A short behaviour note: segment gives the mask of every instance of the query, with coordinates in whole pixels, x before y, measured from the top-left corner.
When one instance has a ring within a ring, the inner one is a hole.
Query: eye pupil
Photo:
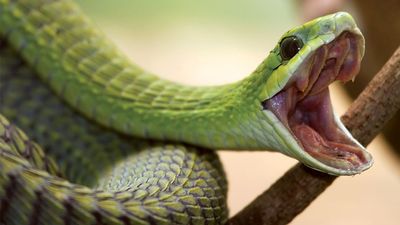
[[[295,36],[288,36],[290,37],[286,37],[281,41],[280,46],[280,54],[283,60],[289,60],[298,53],[301,48],[302,48],[303,44],[300,38],[299,38]]]

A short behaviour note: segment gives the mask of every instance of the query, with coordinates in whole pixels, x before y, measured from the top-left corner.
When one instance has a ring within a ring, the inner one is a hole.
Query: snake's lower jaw
[[[307,97],[297,103],[296,109],[289,117],[289,128],[303,148],[309,155],[326,165],[346,172],[359,173],[370,167],[372,158],[370,154],[358,143],[354,139],[339,120],[335,118],[332,108],[328,88],[316,95]]]
[[[273,112],[278,119],[282,122],[292,135],[298,144],[306,154],[306,159],[298,159],[309,166],[327,173],[338,175],[351,175],[359,173],[369,168],[372,164],[372,157],[351,135],[339,120],[334,115],[330,99],[328,86],[335,80],[340,80],[344,82],[354,79],[359,70],[363,50],[358,36],[349,32],[345,32],[338,36],[335,40],[316,49],[314,53],[307,57],[301,67],[296,70],[293,80],[290,81],[283,90],[271,98],[263,102],[264,108]]]

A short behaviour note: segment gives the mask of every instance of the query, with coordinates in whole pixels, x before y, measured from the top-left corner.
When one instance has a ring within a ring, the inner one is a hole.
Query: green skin
[[[46,87],[16,53],[0,41],[0,93],[2,98],[0,112],[0,224],[47,224],[51,225],[66,224],[130,224],[163,224],[206,224],[223,224],[227,219],[228,213],[226,200],[227,192],[227,183],[222,166],[215,152],[177,143],[158,142],[124,136],[102,127],[83,117],[66,105]],[[10,124],[1,114],[7,117],[45,147],[43,151],[37,144],[28,139],[22,131]]]
[[[33,1],[10,3],[4,0],[2,8],[0,31],[49,85],[55,92],[83,114],[101,124],[126,134],[146,138],[183,142],[214,149],[234,149],[275,150],[295,158],[312,168],[335,175],[350,175],[358,173],[368,168],[372,161],[368,154],[364,153],[367,163],[357,168],[335,168],[324,163],[307,154],[290,131],[268,110],[262,110],[261,102],[281,91],[299,66],[317,48],[331,41],[345,30],[359,35],[362,55],[363,51],[363,41],[362,36],[351,16],[345,12],[319,18],[287,32],[282,38],[293,35],[300,37],[305,45],[289,62],[283,61],[279,55],[280,49],[279,44],[274,48],[264,62],[248,77],[236,83],[214,87],[193,87],[185,86],[161,79],[144,71],[133,64],[112,45],[100,31],[96,29],[75,5],[68,1],[47,2]],[[347,131],[348,138],[356,142]],[[345,130],[339,120],[337,124]]]
[[[344,31],[357,35],[360,47],[359,56],[364,55],[363,38],[354,21],[348,13],[338,13],[319,18],[287,32],[280,39],[295,35],[305,44],[296,55],[289,60],[283,60],[280,55],[280,43],[276,45],[269,55],[253,73],[239,82],[216,87],[189,87],[164,80],[146,72],[134,65],[87,19],[76,5],[69,1],[19,1],[10,3],[6,0],[0,0],[0,33],[50,88],[72,107],[101,125],[120,132],[126,135],[149,139],[175,141],[215,149],[275,150],[290,156],[315,169],[335,175],[354,175],[372,166],[372,158],[360,147],[367,160],[362,166],[350,169],[334,167],[316,159],[306,152],[291,131],[270,111],[262,107],[262,102],[271,98],[289,85],[296,72],[319,47],[332,41]],[[10,128],[6,119],[2,116],[0,126],[0,172],[0,222],[5,221],[10,224],[30,223],[35,214],[39,224],[63,224],[67,220],[73,224],[88,224],[98,222],[102,224],[129,224],[125,221],[131,220],[133,224],[148,223],[164,224],[173,223],[223,223],[227,219],[225,178],[217,157],[213,153],[180,144],[157,143],[115,136],[111,144],[96,136],[105,128],[87,129],[88,143],[103,143],[103,153],[96,147],[91,149],[97,153],[86,152],[73,147],[50,146],[45,155],[39,146],[35,157],[29,157],[23,154],[26,145],[14,143],[26,143],[26,136]],[[33,133],[45,132],[40,127],[51,127],[53,120],[44,124],[43,120],[28,122],[32,116],[52,115],[54,119],[79,116],[55,110],[46,114],[40,103],[48,102],[48,96],[40,101],[7,92],[14,100],[7,101],[0,111],[24,129]],[[155,168],[168,157],[173,158],[177,157],[187,163],[178,166],[180,173],[173,167],[158,169],[165,172],[176,171],[168,185],[160,185],[161,178],[146,186],[127,191],[131,186],[121,185],[121,181],[139,180],[145,185],[150,174],[159,174]],[[36,86],[27,88],[12,76],[7,76],[7,85],[20,93],[46,88]],[[34,196],[41,192],[37,205],[43,205],[55,215],[64,215],[63,219],[56,220],[48,215],[34,213]],[[44,169],[51,174],[67,177],[70,181],[95,187],[105,191],[95,192],[59,179],[32,168]],[[189,167],[188,182],[175,182],[184,169]],[[27,198],[18,200],[32,203],[24,204],[10,197],[11,189],[17,189],[16,193]],[[79,119],[69,121],[62,119],[60,123],[66,126],[91,126],[78,124]],[[17,115],[22,109],[33,107],[35,114]],[[131,150],[121,150],[117,145],[120,141],[129,143]],[[357,144],[338,119],[337,123],[350,140]],[[166,187],[180,187],[185,191],[182,196]],[[142,171],[146,168],[153,168],[145,173],[129,173],[127,168]],[[203,183],[199,173],[214,181]],[[12,220],[14,213],[19,213],[20,220]],[[62,130],[56,135],[63,137],[67,131]],[[21,110],[12,109],[16,101]],[[103,194],[119,190],[118,195]],[[4,134],[13,134],[10,142]],[[98,162],[86,161],[93,156]],[[16,210],[23,205],[27,206],[26,210]],[[62,168],[58,171],[53,160]],[[43,143],[51,142],[42,138]],[[216,190],[211,194],[206,190]],[[79,175],[83,168],[88,169]],[[84,162],[77,166],[79,160]]]

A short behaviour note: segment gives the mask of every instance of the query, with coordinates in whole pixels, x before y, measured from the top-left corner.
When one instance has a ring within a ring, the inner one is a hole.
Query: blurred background
[[[238,80],[251,73],[265,57],[285,31],[315,17],[339,10],[349,11],[354,15],[366,36],[367,46],[366,53],[361,72],[354,84],[335,84],[331,93],[336,112],[340,115],[344,113],[351,102],[394,51],[400,43],[400,19],[397,14],[400,10],[398,0],[379,1],[365,0],[354,1],[332,0],[273,1],[261,0],[218,0],[189,1],[181,0],[116,0],[112,1],[100,0],[84,1],[78,1],[84,10],[95,22],[115,43],[125,53],[138,65],[164,78],[192,85],[210,85],[221,84]],[[400,150],[400,140],[399,136],[400,120],[398,115],[387,126],[385,136],[378,137],[368,148],[375,158],[375,165],[369,170],[360,175],[340,178],[290,224],[399,224],[400,194],[400,155],[395,149]],[[224,164],[229,183],[229,191],[228,202],[232,216],[265,190],[278,178],[293,165],[297,162],[278,153],[264,152],[242,152],[220,151],[219,154]]]

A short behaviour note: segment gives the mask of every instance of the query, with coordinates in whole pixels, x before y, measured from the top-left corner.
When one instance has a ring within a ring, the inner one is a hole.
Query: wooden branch
[[[278,180],[266,191],[259,196],[252,202],[228,221],[227,225],[245,225],[249,224],[260,225],[272,225],[287,224],[300,213],[337,178],[308,168],[298,163]],[[364,145],[369,144],[372,140],[380,131],[388,120],[389,121],[400,108],[400,46],[394,54],[374,78],[342,117],[343,122],[353,135],[357,139]]]

